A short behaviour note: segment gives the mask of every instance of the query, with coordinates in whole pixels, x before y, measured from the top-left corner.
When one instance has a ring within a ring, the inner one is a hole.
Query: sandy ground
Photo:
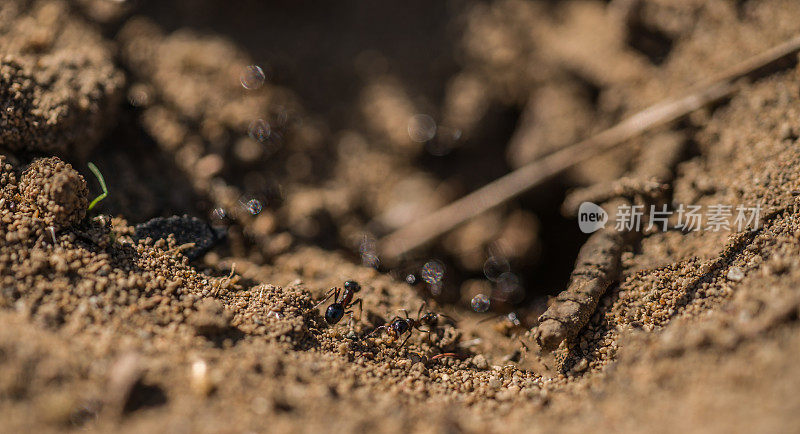
[[[707,1],[423,2],[378,7],[367,1],[330,6],[244,1],[240,7],[213,0],[186,2],[80,0],[75,2],[8,0],[0,5],[0,362],[0,431],[195,432],[517,432],[521,431],[680,432],[796,432],[800,423],[800,369],[795,359],[800,349],[800,70],[794,63],[740,83],[731,98],[635,139],[463,225],[420,250],[394,261],[376,255],[374,240],[521,165],[574,142],[800,32],[800,3],[791,0]],[[619,179],[656,179],[665,186],[658,197],[635,196],[632,203],[762,206],[758,229],[644,231],[621,246],[616,275],[585,324],[549,354],[534,339],[539,317],[565,288],[585,240],[568,208],[569,199]],[[196,260],[183,231],[142,238],[136,226],[156,217],[187,214],[210,224],[193,233],[226,234],[222,242]],[[361,305],[335,325],[326,323],[323,296],[349,279],[359,282]],[[429,311],[435,320],[412,331],[404,347],[385,328],[406,310],[413,320]],[[93,161],[103,172],[111,196],[87,210],[100,189],[86,162]],[[490,312],[473,312],[469,301],[479,293],[491,298]],[[265,77],[242,75],[248,65],[261,65]],[[440,281],[429,264],[434,259],[445,272]]]

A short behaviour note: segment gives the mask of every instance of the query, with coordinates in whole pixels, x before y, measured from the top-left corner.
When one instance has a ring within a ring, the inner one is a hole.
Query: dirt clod
[[[88,190],[84,178],[68,164],[55,157],[35,160],[25,171],[20,178],[19,191],[24,201],[35,210],[36,214],[49,225],[59,228],[77,224],[85,217],[88,204]]]

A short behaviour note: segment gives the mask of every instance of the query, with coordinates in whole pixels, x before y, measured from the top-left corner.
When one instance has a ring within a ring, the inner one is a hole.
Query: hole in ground
[[[539,260],[535,263],[520,269],[521,275],[526,287],[526,305],[545,297],[555,295],[566,288],[578,253],[589,236],[579,230],[576,220],[562,215],[560,209],[567,190],[575,186],[562,179],[556,179],[530,192],[521,198],[523,208],[534,212],[540,220],[539,240],[541,248]]]
[[[674,40],[666,34],[659,30],[640,22],[634,22],[629,25],[628,35],[626,42],[630,47],[638,51],[644,55],[655,65],[660,65],[665,61],[672,49]]]

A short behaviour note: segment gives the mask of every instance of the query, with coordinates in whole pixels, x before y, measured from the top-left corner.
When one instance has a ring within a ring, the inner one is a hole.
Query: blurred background
[[[732,22],[762,20],[748,2],[679,0],[475,1],[468,0],[388,2],[233,1],[78,0],[74,6],[115,42],[117,55],[128,75],[122,109],[110,132],[89,155],[106,173],[112,194],[104,205],[107,213],[124,215],[134,224],[156,216],[191,213],[228,229],[228,244],[203,259],[210,265],[225,266],[227,258],[245,258],[256,264],[267,264],[282,253],[308,244],[347,253],[351,258],[413,284],[429,297],[467,307],[478,293],[490,297],[493,311],[505,313],[522,308],[535,318],[550,296],[565,288],[577,251],[585,240],[572,217],[561,214],[561,203],[568,190],[618,178],[634,164],[641,146],[664,132],[656,131],[577,167],[458,227],[420,249],[398,258],[381,258],[377,246],[381,238],[513,170],[614,124],[623,118],[699,80],[698,57],[711,71],[781,35],[783,21],[771,23],[776,31],[725,30]],[[676,127],[692,128],[691,119]]]

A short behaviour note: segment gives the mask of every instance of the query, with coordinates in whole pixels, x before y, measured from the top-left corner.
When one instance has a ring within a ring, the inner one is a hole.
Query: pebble
[[[472,360],[472,364],[477,368],[483,370],[487,369],[489,365],[486,359],[483,355],[475,355]]]
[[[743,280],[744,276],[744,272],[738,267],[731,267],[728,271],[727,275],[727,279],[736,282]]]
[[[582,358],[573,366],[572,371],[576,373],[582,372],[585,371],[588,367],[588,361],[584,358]]]
[[[191,387],[194,392],[200,396],[208,396],[214,388],[214,385],[208,373],[208,366],[206,362],[201,360],[198,360],[191,364]]]

